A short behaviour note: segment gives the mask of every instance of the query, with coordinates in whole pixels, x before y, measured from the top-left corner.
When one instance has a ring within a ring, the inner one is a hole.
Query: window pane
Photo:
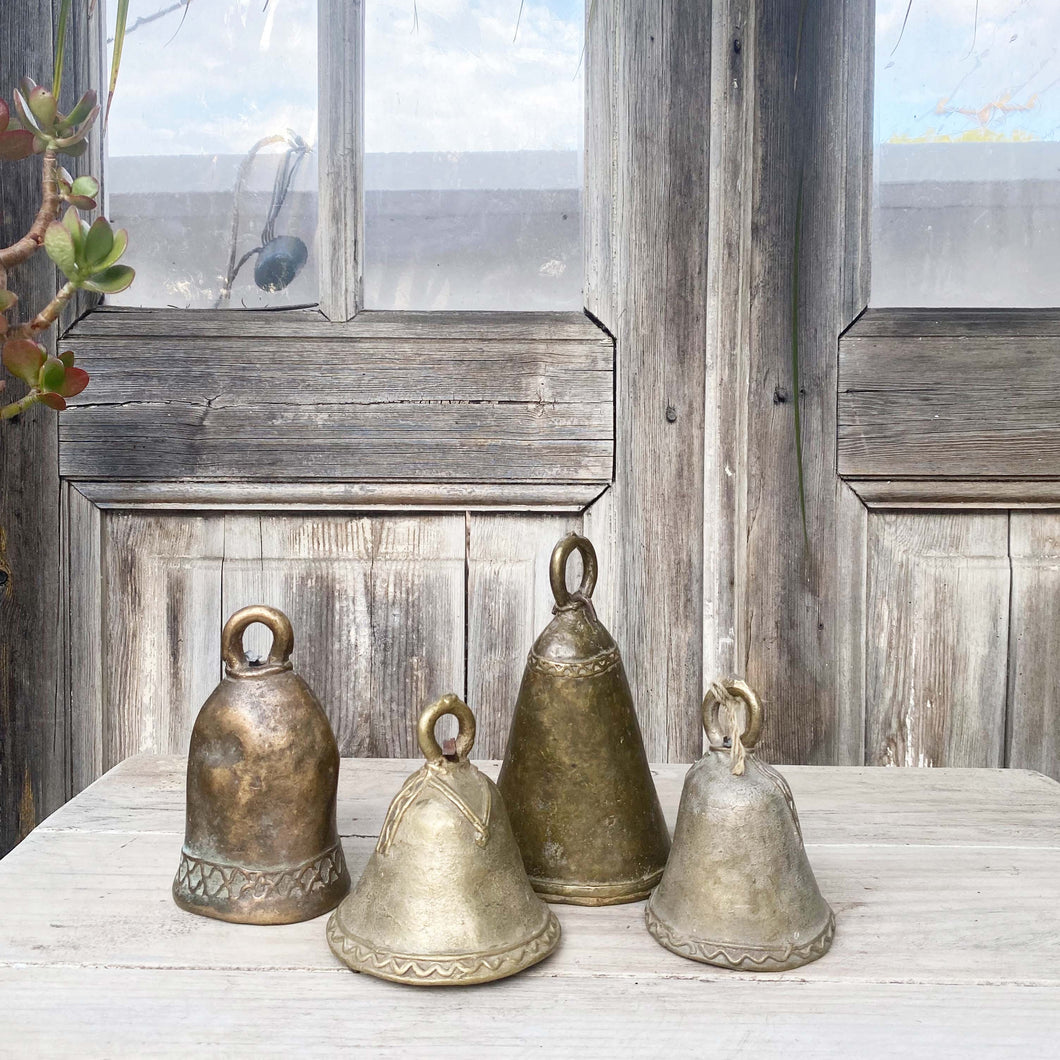
[[[316,221],[316,0],[212,0],[179,7],[163,0],[132,0],[120,75],[109,126],[107,184],[109,217],[130,231],[127,259],[137,270],[136,282],[126,293],[107,300],[115,304],[196,308],[286,306],[317,301],[317,274],[314,249]],[[242,263],[226,295],[226,279]]]
[[[1060,304],[1060,113],[1058,106],[1060,7],[1051,0],[1033,3],[1028,0],[913,0],[877,0],[875,128],[876,191],[873,216],[872,303],[878,306],[1052,306]]]
[[[366,5],[366,163],[365,304],[375,309],[579,309],[583,306],[581,199],[583,100],[582,65],[584,2],[574,0],[370,0]]]

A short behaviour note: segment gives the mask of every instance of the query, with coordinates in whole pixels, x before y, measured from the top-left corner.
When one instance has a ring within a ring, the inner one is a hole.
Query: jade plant
[[[30,229],[14,243],[0,249],[0,358],[5,369],[30,387],[24,396],[0,407],[0,418],[7,420],[40,403],[59,412],[66,408],[66,400],[81,393],[89,383],[88,373],[74,364],[74,354],[68,351],[54,357],[40,340],[58,319],[62,309],[79,290],[109,295],[125,290],[134,280],[134,270],[121,262],[128,240],[125,230],[114,231],[106,218],[98,217],[91,224],[80,214],[96,210],[99,182],[90,175],[74,177],[60,164],[60,156],[77,158],[87,151],[89,134],[101,113],[95,91],[86,91],[67,114],[58,107],[66,26],[72,0],[64,0],[59,21],[53,84],[50,90],[25,76],[11,98],[14,110],[0,98],[0,163],[17,163],[41,155],[40,207]],[[16,324],[8,317],[20,299],[8,286],[8,271],[24,263],[42,248],[66,280],[44,307]],[[125,29],[128,0],[119,0],[108,104],[113,95]],[[7,384],[0,378],[0,391]]]

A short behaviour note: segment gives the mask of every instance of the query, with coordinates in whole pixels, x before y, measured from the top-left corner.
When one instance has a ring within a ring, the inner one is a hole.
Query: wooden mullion
[[[331,321],[350,321],[363,306],[364,157],[363,122],[364,60],[364,5],[362,0],[318,0],[318,115],[319,195],[317,240],[320,275],[319,299],[321,312]]]

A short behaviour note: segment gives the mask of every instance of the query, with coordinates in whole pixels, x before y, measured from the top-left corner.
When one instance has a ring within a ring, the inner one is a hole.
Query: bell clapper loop
[[[742,775],[744,771],[744,753],[753,749],[760,735],[762,722],[762,707],[756,694],[745,681],[733,677],[712,683],[705,696],[702,705],[702,719],[711,750],[729,750],[732,758],[732,771],[734,775]],[[743,732],[738,731],[737,707],[741,701],[746,708],[747,720]],[[723,706],[725,710],[725,733],[719,726],[719,712]]]
[[[467,759],[474,744],[476,735],[476,723],[470,708],[454,693],[449,693],[424,710],[418,720],[418,741],[422,752],[428,763],[439,764],[445,761],[446,757],[434,734],[435,727],[439,719],[446,715],[452,715],[457,719],[458,725],[455,754],[457,761],[463,761]]]
[[[550,560],[550,585],[556,602],[554,612],[569,610],[575,607],[584,606],[592,609],[591,598],[596,585],[598,574],[598,566],[596,553],[592,543],[586,538],[572,531],[555,546]],[[570,555],[577,550],[582,557],[583,565],[582,580],[577,590],[573,594],[568,590],[566,580],[566,570]]]
[[[283,612],[275,608],[260,604],[245,607],[237,611],[226,622],[221,635],[221,653],[228,675],[233,677],[264,676],[292,669],[290,658],[293,647],[293,630],[290,620]],[[243,636],[247,628],[256,623],[261,623],[271,631],[273,639],[267,659],[264,663],[252,663],[248,661],[243,646]]]

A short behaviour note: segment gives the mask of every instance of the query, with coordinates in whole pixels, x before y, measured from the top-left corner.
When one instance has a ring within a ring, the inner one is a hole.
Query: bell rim
[[[788,971],[816,961],[827,954],[831,947],[836,931],[835,912],[827,905],[828,914],[822,927],[812,939],[800,945],[792,943],[785,947],[764,947],[736,942],[721,942],[679,932],[659,917],[649,902],[645,908],[645,923],[648,931],[660,945],[681,957],[736,971]]]
[[[291,866],[261,868],[205,858],[182,846],[181,860],[172,885],[172,897],[177,906],[187,912],[227,922],[263,925],[299,923],[319,917],[335,909],[349,892],[351,881],[341,842],[337,841],[315,857]],[[220,874],[224,888],[232,889],[223,873],[237,872],[248,878],[240,892],[250,889],[250,893],[219,899],[209,892],[204,874],[199,870],[200,887],[192,883],[191,862]],[[322,871],[326,865],[330,870],[330,879],[318,887],[311,887],[303,894],[292,898],[292,891],[306,886],[298,880],[308,871]],[[251,889],[259,884],[267,889],[265,894],[256,897]]]
[[[631,903],[649,897],[662,878],[664,866],[640,877],[616,882],[598,883],[566,882],[559,879],[529,876],[530,883],[536,893],[544,900],[554,904],[567,904],[597,906]]]
[[[338,922],[338,910],[332,913],[326,924],[326,937],[333,954],[352,970],[390,981],[415,986],[455,986],[480,984],[514,975],[547,958],[556,949],[562,933],[559,919],[548,909],[543,927],[522,941],[493,950],[476,953],[434,955],[428,954],[406,954],[375,947],[365,940],[342,929]]]

